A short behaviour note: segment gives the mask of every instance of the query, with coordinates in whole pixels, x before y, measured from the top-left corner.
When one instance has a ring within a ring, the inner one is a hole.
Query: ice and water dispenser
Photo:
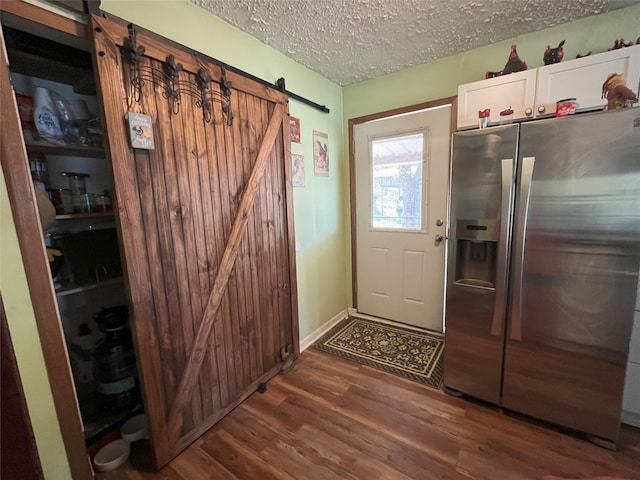
[[[456,220],[456,264],[454,284],[488,288],[495,288],[496,264],[499,235],[498,221],[494,219],[478,219],[474,220]]]

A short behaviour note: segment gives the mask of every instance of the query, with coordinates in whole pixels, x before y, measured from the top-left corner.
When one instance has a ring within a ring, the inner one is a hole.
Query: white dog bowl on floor
[[[98,451],[94,458],[94,463],[95,467],[98,472],[108,472],[116,469],[126,462],[130,453],[130,443],[123,439],[119,439],[105,445],[105,446]]]
[[[120,432],[122,438],[130,442],[138,441],[139,440],[149,438],[148,431],[147,418],[145,414],[141,414],[133,417],[123,424]]]

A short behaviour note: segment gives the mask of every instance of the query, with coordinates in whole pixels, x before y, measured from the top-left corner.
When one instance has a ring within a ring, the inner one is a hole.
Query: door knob
[[[435,236],[435,241],[436,243],[440,243],[443,239],[444,237],[441,235],[439,234]]]
[[[443,220],[441,219],[437,219],[435,223],[436,226],[442,226],[443,224]]]

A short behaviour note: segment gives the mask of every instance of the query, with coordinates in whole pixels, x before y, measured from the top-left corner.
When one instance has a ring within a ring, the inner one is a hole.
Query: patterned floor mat
[[[441,388],[443,372],[443,357],[444,339],[442,335],[355,317],[351,317],[342,321],[312,345],[313,347],[331,354],[421,383],[434,388]]]

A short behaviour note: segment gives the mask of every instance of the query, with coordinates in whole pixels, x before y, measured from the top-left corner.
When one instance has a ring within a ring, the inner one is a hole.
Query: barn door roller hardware
[[[217,89],[212,88],[212,76],[206,69],[200,68],[195,76],[195,82],[190,75],[185,79],[180,77],[180,73],[183,69],[183,64],[176,63],[174,55],[168,55],[160,70],[153,62],[143,63],[145,47],[137,44],[135,28],[131,23],[128,27],[129,36],[124,39],[123,50],[124,59],[131,67],[131,83],[134,93],[134,102],[139,103],[141,98],[142,90],[146,82],[150,82],[155,86],[163,87],[162,96],[169,101],[170,111],[174,114],[179,113],[182,96],[186,95],[196,99],[196,105],[202,109],[203,120],[209,124],[213,119],[213,102],[220,103],[222,112],[226,119],[227,125],[232,125],[233,118],[230,102],[232,83],[227,80],[225,68],[221,67],[221,78]]]

